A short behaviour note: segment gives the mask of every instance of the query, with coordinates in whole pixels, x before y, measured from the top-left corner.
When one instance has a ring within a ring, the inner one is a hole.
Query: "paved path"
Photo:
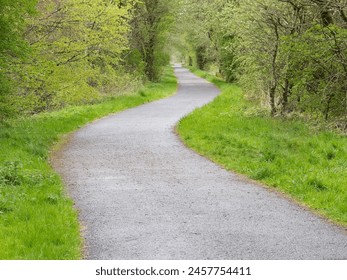
[[[55,166],[63,176],[76,203],[85,232],[87,258],[94,259],[347,259],[347,236],[345,231],[333,226],[274,193],[244,180],[196,154],[185,147],[174,133],[174,127],[178,120],[196,108],[213,100],[219,93],[215,87],[182,68],[176,67],[175,71],[179,80],[180,86],[177,94],[169,98],[141,106],[100,120],[78,131],[56,159]]]

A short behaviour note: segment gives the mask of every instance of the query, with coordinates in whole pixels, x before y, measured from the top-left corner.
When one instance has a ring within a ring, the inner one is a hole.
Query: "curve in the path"
[[[87,258],[94,259],[347,259],[347,236],[345,231],[328,223],[276,194],[242,179],[198,155],[185,147],[174,133],[174,127],[179,119],[194,109],[211,101],[218,95],[219,91],[211,84],[180,67],[176,67],[175,71],[179,82],[179,91],[172,97],[131,109],[98,121],[85,127],[77,132],[55,160],[55,167],[63,176],[80,213],[80,219],[85,228]]]

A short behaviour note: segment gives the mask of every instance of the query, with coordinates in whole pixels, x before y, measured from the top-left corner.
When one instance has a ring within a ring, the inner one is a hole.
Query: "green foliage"
[[[166,0],[145,0],[135,4],[134,15],[131,24],[132,30],[130,39],[133,55],[129,56],[129,60],[136,58],[148,80],[152,81],[156,81],[160,79],[162,68],[170,62],[170,54],[165,50],[168,34],[168,32],[173,20],[172,16],[173,2]]]
[[[10,116],[13,110],[10,109],[12,109],[9,105],[9,98],[8,96],[11,88],[11,84],[2,71],[0,69],[0,122],[4,120],[6,118]]]
[[[21,35],[21,33],[25,26],[24,16],[27,14],[33,14],[35,11],[36,0],[28,0],[24,1],[18,0],[0,0],[0,60],[3,64],[5,58],[12,56],[20,56],[24,53],[27,46]]]
[[[62,181],[52,169],[49,163],[49,155],[51,147],[64,135],[75,130],[89,122],[107,115],[113,113],[170,95],[178,88],[171,68],[165,68],[163,79],[160,83],[150,83],[139,92],[111,98],[107,101],[100,104],[66,108],[56,112],[39,114],[35,116],[13,120],[0,124],[0,149],[7,152],[0,154],[0,259],[78,259],[82,257],[82,243],[77,215],[72,202],[67,196]]]
[[[332,25],[325,27],[317,25],[301,34],[296,34],[285,39],[284,52],[290,55],[291,58],[288,64],[290,69],[294,69],[290,73],[290,80],[293,85],[291,98],[289,100],[289,107],[297,107],[302,111],[306,111],[312,113],[317,112],[326,119],[342,116],[346,114],[347,110],[346,106],[347,72],[346,64],[347,46],[347,29]]]
[[[119,92],[124,93],[125,87],[129,87],[129,92],[140,85],[139,79],[131,74],[126,73],[122,68],[122,56],[128,49],[129,22],[131,18],[132,4],[128,3],[121,5],[119,1],[79,1],[65,0],[60,2],[52,1],[40,1],[38,7],[41,14],[37,17],[28,19],[29,26],[26,36],[33,50],[33,55],[16,70],[18,83],[23,85],[13,99],[20,113],[29,114],[60,108],[70,105],[75,105],[95,103],[107,97],[115,95]]]
[[[347,72],[347,41],[346,32],[347,28],[346,5],[338,0],[327,1],[301,0],[290,1],[284,0],[245,0],[241,1],[233,0],[191,1],[181,0],[181,11],[178,17],[177,32],[180,43],[177,47],[180,52],[184,53],[186,63],[193,64],[199,68],[222,77],[229,82],[238,81],[249,97],[258,101],[260,106],[267,107],[272,116],[283,116],[295,114],[305,116],[313,116],[319,119],[331,120],[341,128],[346,130],[347,102],[346,90]]]
[[[240,61],[239,75],[241,84],[248,93],[270,107],[273,115],[277,113],[283,115],[297,113],[328,119],[332,119],[338,122],[340,118],[345,127],[345,117],[347,112],[346,101],[346,38],[346,22],[343,18],[343,7],[334,1],[330,1],[328,11],[324,1],[292,1],[262,0],[257,2],[251,1],[242,1],[234,9],[235,17],[232,25],[235,29],[237,56]]]
[[[182,120],[178,126],[178,131],[186,144],[201,154],[229,169],[246,175],[254,180],[258,180],[273,188],[285,193],[336,222],[347,225],[347,190],[346,186],[347,178],[347,140],[344,136],[324,130],[315,129],[300,121],[281,119],[275,119],[261,113],[255,113],[256,104],[245,99],[244,95],[238,86],[204,75],[220,87],[222,94],[212,103],[194,112]]]
[[[25,27],[25,23],[24,19],[25,15],[35,13],[35,8],[36,0],[18,1],[20,0],[0,0],[0,121],[9,116],[12,112],[13,108],[9,106],[11,89],[15,87],[15,84],[10,82],[10,76],[8,72],[8,69],[15,60],[24,56],[28,52],[28,47],[25,41],[22,37],[22,33]]]
[[[68,0],[56,1],[52,0],[44,1],[39,0],[37,6],[35,1],[27,1],[22,6],[16,2],[5,1],[5,7],[1,14],[6,25],[0,27],[5,31],[11,28],[12,33],[7,32],[8,38],[2,38],[3,42],[12,41],[11,45],[21,49],[21,54],[27,49],[31,54],[20,61],[17,54],[5,65],[0,66],[0,79],[1,83],[0,106],[2,118],[6,117],[4,113],[11,110],[19,115],[36,114],[40,112],[56,110],[70,105],[93,104],[109,97],[134,91],[143,84],[146,68],[148,64],[141,53],[142,49],[128,43],[136,27],[131,26],[131,22],[136,14],[139,6],[138,1],[112,1],[98,0],[78,1]],[[168,10],[163,11],[161,7],[166,7],[165,1],[161,1],[157,12],[159,16],[153,30],[147,30],[148,34],[156,30],[155,55],[152,65],[155,70],[155,78],[158,79],[162,71],[162,65],[167,65],[170,57],[166,53],[159,51],[164,43],[169,20],[167,16]],[[2,53],[13,51],[0,46],[0,63],[7,59],[2,59]],[[18,23],[11,24],[9,20],[13,14]],[[19,86],[9,93],[13,83]],[[29,11],[35,10],[35,5],[38,11],[35,15]],[[9,78],[14,82],[10,85]],[[7,78],[3,77],[6,71]],[[6,33],[0,32],[1,36]],[[21,7],[16,8],[16,4]]]
[[[236,52],[234,49],[233,42],[234,40],[234,36],[230,35],[223,35],[225,36],[221,39],[220,64],[219,68],[222,76],[225,80],[227,82],[235,82],[237,79],[237,73],[236,69],[240,68],[239,67]]]
[[[0,105],[1,119],[5,119],[12,112],[18,115],[26,115],[55,110],[71,105],[92,104],[113,96],[136,90],[148,79],[157,82],[162,74],[163,68],[170,60],[169,54],[165,49],[168,31],[173,19],[170,11],[174,4],[168,0],[145,1],[123,1],[89,0],[85,1],[65,0],[57,1],[53,0],[23,1],[25,2],[1,0],[0,29]],[[21,55],[30,50],[30,56]]]
[[[231,46],[234,37],[232,31],[227,24],[231,21],[232,15],[229,11],[232,1],[227,1],[217,0],[209,1],[205,0],[201,1],[196,0],[190,1],[182,0],[180,12],[178,14],[178,18],[176,26],[176,34],[175,39],[179,38],[183,41],[177,47],[184,55],[187,64],[194,64],[189,62],[189,58],[200,70],[210,70],[217,69],[216,72],[225,78],[230,81],[235,79],[235,71],[236,63],[233,50]]]

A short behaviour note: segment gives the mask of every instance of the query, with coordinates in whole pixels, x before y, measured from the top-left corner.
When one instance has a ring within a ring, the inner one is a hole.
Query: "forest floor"
[[[79,218],[84,228],[85,258],[93,259],[347,259],[347,235],[343,229],[330,223],[279,194],[229,171],[188,149],[177,136],[174,128],[182,117],[217,98],[215,102],[227,102],[215,86],[180,67],[175,67],[180,89],[174,96],[134,108],[100,120],[81,129],[72,135],[66,145],[55,155],[54,166],[63,177],[79,212]],[[194,123],[188,123],[191,117],[186,117],[178,128],[187,144],[194,146],[194,142],[189,141],[195,137]],[[193,115],[198,128],[211,126],[214,122],[209,112],[199,109]],[[201,133],[204,143],[212,149],[218,140]],[[231,112],[215,112],[215,119],[222,118]],[[243,146],[236,134],[231,142]],[[270,162],[276,160],[276,155],[264,155]],[[227,142],[220,149],[227,149]],[[216,138],[222,132],[216,130]]]

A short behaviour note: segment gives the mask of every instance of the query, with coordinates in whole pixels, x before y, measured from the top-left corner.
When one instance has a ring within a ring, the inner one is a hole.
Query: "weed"
[[[9,213],[13,210],[11,206],[9,206],[6,200],[2,199],[0,199],[0,215],[4,214]]]
[[[336,156],[336,153],[333,151],[328,151],[326,154],[326,158],[329,160],[333,160]]]
[[[22,178],[19,172],[19,170],[22,166],[20,162],[16,161],[12,162],[4,162],[0,168],[0,185],[15,186],[20,184],[22,180]]]
[[[250,177],[253,179],[258,180],[262,180],[264,179],[272,176],[272,173],[270,169],[266,167],[262,167],[264,168],[261,168],[257,170],[256,170],[255,174]]]
[[[275,153],[274,153],[270,151],[267,151],[263,153],[263,155],[264,161],[268,162],[272,162],[274,161],[276,157]]]
[[[52,194],[48,196],[46,200],[48,203],[53,205],[58,203],[59,201],[59,196],[55,195],[52,195]]]
[[[310,180],[309,178],[308,185],[314,188],[319,191],[324,191],[328,189],[326,185],[320,180],[316,178],[311,178]]]

